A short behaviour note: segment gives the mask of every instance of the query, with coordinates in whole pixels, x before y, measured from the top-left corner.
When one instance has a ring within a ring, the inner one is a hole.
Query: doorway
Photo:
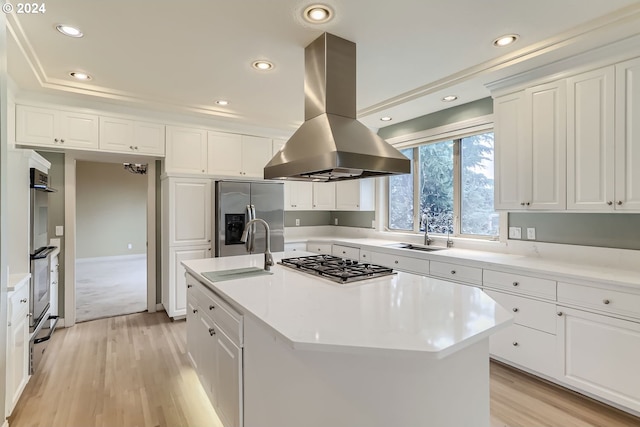
[[[125,169],[122,163],[113,163],[89,161],[76,161],[76,322],[141,312],[147,309],[146,245],[147,223],[147,183],[146,170]]]

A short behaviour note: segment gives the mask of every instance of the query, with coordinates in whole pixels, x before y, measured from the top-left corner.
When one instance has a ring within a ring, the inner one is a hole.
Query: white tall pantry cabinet
[[[162,251],[162,303],[170,318],[186,316],[186,295],[185,270],[180,263],[185,260],[206,258],[212,256],[211,230],[212,224],[212,181],[208,179],[176,177],[167,177],[162,182],[162,231],[165,236],[169,236],[168,244],[163,244]]]

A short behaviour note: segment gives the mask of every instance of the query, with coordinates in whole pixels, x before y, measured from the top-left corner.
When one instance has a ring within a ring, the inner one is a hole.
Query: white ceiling
[[[357,104],[359,120],[375,129],[488,96],[486,83],[636,34],[640,33],[640,2],[636,0],[544,0],[529,1],[467,0],[325,0],[337,12],[333,21],[315,26],[301,20],[302,9],[315,2],[292,0],[166,0],[58,0],[47,2],[44,15],[9,15],[8,72],[21,90],[55,93],[74,93],[125,104],[212,117],[236,123],[293,131],[303,119],[304,47],[325,31],[357,43]],[[515,32],[522,38],[514,46],[499,49],[492,46],[494,37]],[[54,28],[59,23],[78,26],[86,36],[76,39],[62,36]],[[254,59],[268,59],[276,65],[272,71],[260,73],[250,67]],[[94,77],[89,83],[79,83],[68,76],[71,71],[85,71]],[[439,99],[451,93],[460,97],[456,102],[444,103]],[[215,99],[229,99],[228,107],[215,106]],[[379,119],[387,114],[395,120],[383,124]]]

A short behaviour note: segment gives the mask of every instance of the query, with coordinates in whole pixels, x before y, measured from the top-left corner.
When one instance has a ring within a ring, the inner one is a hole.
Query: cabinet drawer
[[[640,294],[630,293],[614,290],[570,283],[558,282],[558,301],[565,303],[574,304],[595,309],[609,313],[633,317],[640,318]]]
[[[358,248],[351,247],[340,245],[335,245],[335,243],[332,247],[332,255],[335,256],[346,258],[354,260],[360,260],[360,249]]]
[[[541,301],[534,300],[523,297],[490,290],[484,292],[505,308],[514,314],[514,323],[552,334],[556,334],[557,312],[555,304]]]
[[[203,287],[202,291],[202,299],[199,304],[204,313],[212,318],[217,325],[234,343],[240,347],[243,345],[243,327],[242,316],[233,309],[210,290]]]
[[[511,292],[517,293],[555,300],[556,298],[556,282],[551,280],[532,277],[509,273],[500,272],[491,270],[484,270],[483,275],[483,286],[486,287],[509,290]]]
[[[307,251],[321,254],[325,254],[330,255],[332,252],[332,244],[328,243],[318,243],[311,242],[307,243]]]
[[[490,351],[491,355],[501,358],[507,361],[546,375],[554,376],[557,371],[556,366],[556,336],[520,325],[514,324],[506,329],[498,332],[490,337]]]
[[[458,265],[458,264],[447,263],[436,261],[431,261],[430,266],[430,275],[466,283],[478,285],[482,285],[482,270],[481,268]]]
[[[21,286],[9,295],[8,301],[8,318],[11,324],[15,324],[21,317],[25,317],[28,311],[29,305],[28,297],[29,289],[29,284],[27,280],[27,284]]]
[[[360,261],[364,263],[372,263],[372,252],[370,251],[364,250],[360,250]]]
[[[410,272],[426,275],[429,275],[429,260],[399,256],[375,252],[371,252],[371,263],[393,268],[394,270]]]

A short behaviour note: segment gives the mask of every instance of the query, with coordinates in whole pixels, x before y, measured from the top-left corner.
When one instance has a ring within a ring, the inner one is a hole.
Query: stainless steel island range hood
[[[325,32],[305,48],[305,121],[284,146],[264,168],[264,179],[285,179],[319,181],[334,181],[410,173],[410,161],[397,150],[356,120],[356,47],[354,43]]]

